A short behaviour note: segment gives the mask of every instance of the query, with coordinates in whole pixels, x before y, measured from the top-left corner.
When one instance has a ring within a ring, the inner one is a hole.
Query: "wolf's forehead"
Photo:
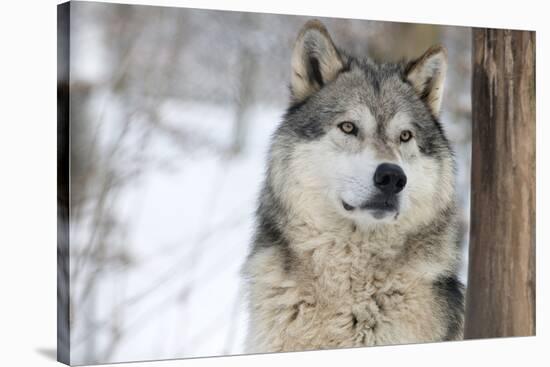
[[[349,72],[342,76],[341,93],[346,93],[350,98],[343,99],[347,105],[346,108],[353,110],[360,110],[359,106],[367,108],[376,123],[384,124],[393,119],[396,114],[403,111],[406,104],[406,87],[395,71],[384,71],[355,67]]]

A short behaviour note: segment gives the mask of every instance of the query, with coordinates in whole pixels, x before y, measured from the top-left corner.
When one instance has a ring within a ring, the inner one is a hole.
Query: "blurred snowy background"
[[[297,33],[308,17],[141,6],[72,2],[70,51],[71,133],[71,254],[71,330],[72,362],[77,364],[237,354],[242,353],[246,326],[246,310],[238,273],[249,249],[256,199],[263,176],[264,160],[271,132],[280,121],[287,104],[291,49]],[[469,207],[470,137],[470,28],[322,18],[338,45],[354,53],[391,61],[418,56],[432,44],[441,43],[448,47],[450,64],[441,120],[453,144],[458,162],[458,183],[462,208],[464,250],[466,254]]]

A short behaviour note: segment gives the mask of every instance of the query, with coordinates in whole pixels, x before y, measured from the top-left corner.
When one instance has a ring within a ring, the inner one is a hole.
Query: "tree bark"
[[[473,29],[472,130],[472,173],[471,222],[468,285],[466,307],[465,338],[481,338],[535,335],[535,179],[536,175],[535,156],[535,32],[487,29]]]

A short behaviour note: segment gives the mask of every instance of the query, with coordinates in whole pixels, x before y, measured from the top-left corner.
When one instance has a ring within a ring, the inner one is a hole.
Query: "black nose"
[[[394,164],[384,163],[377,167],[374,176],[374,182],[377,188],[378,188],[383,192],[387,194],[396,194],[403,190],[407,182],[407,178],[404,172],[400,166]]]

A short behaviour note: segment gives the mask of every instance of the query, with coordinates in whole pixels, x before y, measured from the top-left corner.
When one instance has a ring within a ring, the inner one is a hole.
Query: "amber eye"
[[[401,132],[400,137],[401,142],[408,142],[413,136],[412,132],[408,130],[405,130]]]
[[[347,121],[340,123],[338,126],[340,130],[346,134],[357,135],[358,131],[358,129],[354,123]]]

